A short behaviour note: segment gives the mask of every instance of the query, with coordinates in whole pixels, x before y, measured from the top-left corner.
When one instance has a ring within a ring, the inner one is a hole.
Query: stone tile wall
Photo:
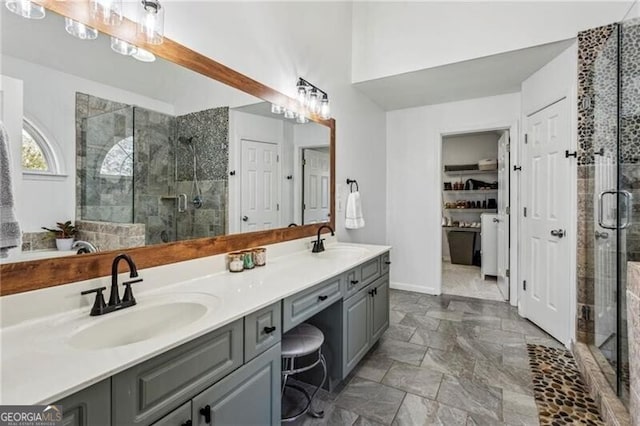
[[[56,249],[55,239],[50,232],[46,231],[41,232],[24,232],[22,235],[22,251],[49,250]]]
[[[77,240],[83,240],[91,243],[97,247],[100,251],[105,251],[145,246],[145,224],[112,223],[99,221],[79,221],[75,222],[78,229]]]
[[[631,415],[633,426],[640,426],[640,263],[636,262],[632,262],[628,264],[627,292],[627,307],[629,346],[630,374],[630,404],[629,411]]]

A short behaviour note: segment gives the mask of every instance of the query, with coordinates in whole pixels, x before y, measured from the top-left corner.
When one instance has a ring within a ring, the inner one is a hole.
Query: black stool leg
[[[309,403],[309,413],[312,417],[317,418],[324,418],[324,411],[315,411],[312,406],[313,400],[317,393],[324,384],[326,380],[327,374],[327,370],[326,361],[322,353],[320,352],[319,356],[323,371],[323,377],[321,382],[311,396]]]

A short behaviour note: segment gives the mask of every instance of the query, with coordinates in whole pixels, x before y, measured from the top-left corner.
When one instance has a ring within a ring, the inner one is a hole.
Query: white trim
[[[45,172],[41,172],[35,171],[27,170],[22,172],[23,180],[38,181],[63,181],[69,176],[65,174],[60,174]]]
[[[396,282],[391,281],[390,284],[390,288],[393,289],[421,293],[431,295],[441,295],[441,290],[435,287],[418,285]]]
[[[60,176],[63,172],[61,168],[60,156],[50,139],[33,120],[23,117],[22,130],[27,132],[32,138],[41,151],[46,161],[49,170],[45,171],[29,170],[25,170],[21,168],[22,174],[29,174],[36,173],[43,176]],[[20,145],[22,155],[22,139]],[[22,158],[21,156],[20,164],[22,165]]]

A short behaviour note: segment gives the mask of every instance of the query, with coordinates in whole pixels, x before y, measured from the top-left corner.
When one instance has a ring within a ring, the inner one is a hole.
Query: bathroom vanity
[[[255,424],[280,424],[280,343],[281,335],[302,322],[311,322],[325,333],[323,351],[329,362],[329,386],[333,387],[349,374],[389,325],[389,247],[336,243],[330,243],[324,253],[312,253],[304,248],[307,239],[280,244],[286,254],[270,259],[266,266],[237,274],[224,271],[224,254],[140,271],[144,280],[136,294],[137,306],[98,317],[89,317],[91,296],[82,296],[84,307],[71,311],[22,321],[3,329],[1,337],[7,350],[2,352],[3,385],[2,404],[56,403],[62,405],[66,424],[83,425],[122,425]],[[104,282],[99,279],[35,292],[50,292],[52,297],[68,298],[74,292],[97,286]],[[193,272],[188,280],[175,280],[187,269]],[[11,309],[12,297],[8,295],[2,302]]]

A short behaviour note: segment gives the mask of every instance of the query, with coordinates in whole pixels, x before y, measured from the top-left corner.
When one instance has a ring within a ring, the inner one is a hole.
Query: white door
[[[509,153],[510,149],[509,144],[509,131],[504,131],[498,142],[498,204],[497,221],[497,278],[498,286],[502,295],[505,300],[509,300],[509,279],[508,275],[509,263],[509,226],[510,221],[509,216],[509,195],[510,191],[509,186]]]
[[[615,335],[616,328],[617,280],[617,259],[616,230],[608,229],[616,226],[617,220],[617,200],[615,192],[617,187],[616,151],[605,150],[601,151],[603,155],[595,155],[595,176],[594,183],[593,218],[599,218],[599,210],[602,206],[602,214],[599,220],[594,220],[594,239],[595,257],[594,267],[595,331],[595,343],[599,347],[605,344],[609,338]],[[594,152],[599,150],[598,138],[594,138]]]
[[[570,334],[570,277],[569,264],[571,247],[565,232],[572,218],[570,213],[570,160],[565,157],[565,150],[570,149],[570,120],[568,102],[565,98],[528,117],[526,123],[527,139],[523,147],[523,179],[522,194],[527,215],[523,217],[523,284],[524,290],[522,299],[527,317],[561,342],[568,343]]]
[[[303,177],[304,181],[303,188],[303,224],[309,224],[329,221],[330,208],[330,197],[329,178],[330,164],[329,153],[312,149],[305,149],[303,152]]]
[[[250,232],[271,229],[279,227],[279,206],[277,186],[278,166],[278,148],[276,144],[246,140],[242,140],[241,177],[241,232]]]

